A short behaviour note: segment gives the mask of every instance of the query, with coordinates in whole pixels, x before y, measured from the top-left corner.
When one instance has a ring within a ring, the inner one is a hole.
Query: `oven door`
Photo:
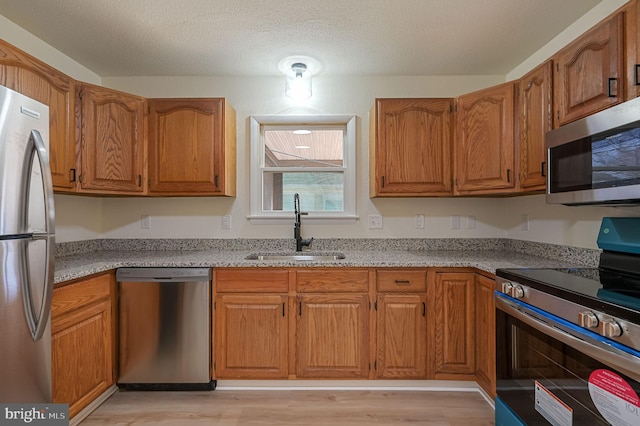
[[[640,353],[503,294],[496,291],[496,336],[497,382],[496,425],[547,425],[561,426],[576,425],[604,425],[625,426],[640,425]]]

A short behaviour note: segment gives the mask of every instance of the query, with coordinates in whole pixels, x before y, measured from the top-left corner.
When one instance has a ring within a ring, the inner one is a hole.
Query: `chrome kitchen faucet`
[[[308,247],[312,245],[313,238],[309,239],[303,239],[301,236],[301,215],[306,214],[300,211],[300,203],[299,194],[295,192],[294,197],[294,207],[295,215],[294,234],[294,238],[296,242],[296,251],[298,252],[302,251],[303,247]]]

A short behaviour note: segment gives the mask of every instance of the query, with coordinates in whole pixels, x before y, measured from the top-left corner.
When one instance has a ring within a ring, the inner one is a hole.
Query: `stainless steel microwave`
[[[547,203],[552,204],[579,205],[600,204],[607,205],[621,205],[640,204],[640,97],[599,112],[546,133],[547,163]]]

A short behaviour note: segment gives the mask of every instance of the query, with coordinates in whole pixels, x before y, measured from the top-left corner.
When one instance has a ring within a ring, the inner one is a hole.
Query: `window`
[[[301,210],[306,213],[305,219],[355,219],[355,116],[252,116],[251,121],[251,219],[291,219],[294,208],[294,194],[299,193]]]

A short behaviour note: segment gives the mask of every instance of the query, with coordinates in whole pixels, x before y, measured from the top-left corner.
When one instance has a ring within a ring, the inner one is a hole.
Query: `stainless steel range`
[[[496,425],[596,425],[639,426],[640,420],[640,218],[603,218],[597,245],[603,249],[598,268],[548,269],[501,269],[496,272],[496,327],[497,371]]]

